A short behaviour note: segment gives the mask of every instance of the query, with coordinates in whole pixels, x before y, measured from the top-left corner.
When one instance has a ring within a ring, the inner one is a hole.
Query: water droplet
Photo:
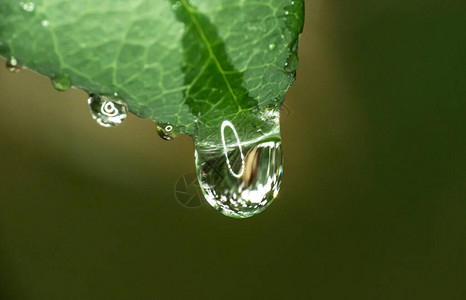
[[[285,11],[285,15],[289,15],[289,11]]]
[[[271,50],[275,49],[276,45],[274,43],[270,43],[272,44],[269,44],[268,48],[269,46],[269,50]]]
[[[33,12],[35,8],[35,4],[32,2],[20,2],[20,5],[24,11],[31,12]]]
[[[165,140],[170,141],[176,138],[178,134],[178,129],[172,125],[168,123],[157,123],[157,131],[160,137]]]
[[[298,58],[296,54],[292,53],[288,58],[285,64],[285,68],[284,66],[285,71],[290,72],[295,72],[298,66]]]
[[[45,27],[49,27],[50,23],[48,20],[42,20],[41,23],[42,26]]]
[[[118,98],[114,96],[107,96],[91,94],[88,101],[93,118],[102,126],[107,127],[115,126],[121,124],[126,118],[128,109],[126,105],[121,98]]]
[[[291,1],[291,5],[294,5],[296,3],[293,1]]]
[[[19,66],[17,61],[15,57],[9,57],[11,58],[6,61],[6,66],[9,71],[14,72],[19,72],[20,70],[20,66]]]
[[[71,81],[69,76],[65,74],[61,74],[54,76],[52,80],[53,86],[56,90],[60,91],[64,91],[68,90],[71,86]]]
[[[232,124],[226,121],[222,125],[222,137],[225,142],[224,131],[228,126],[234,131],[237,142],[229,145],[223,142],[223,147],[202,148],[196,147],[195,155],[198,178],[202,192],[209,204],[226,216],[238,218],[246,218],[262,212],[277,197],[280,186],[283,167],[283,158],[281,143],[278,139],[251,143],[241,143]]]

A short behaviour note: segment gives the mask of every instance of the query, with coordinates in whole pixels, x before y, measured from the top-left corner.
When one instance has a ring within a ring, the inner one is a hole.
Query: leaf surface
[[[36,0],[32,2],[12,0],[2,0],[0,4],[0,54],[8,59],[13,57],[21,64],[50,77],[69,76],[72,85],[94,94],[119,94],[129,106],[129,110],[140,117],[177,126],[181,132],[206,139],[217,134],[222,121],[228,120],[236,125],[247,139],[251,128],[262,127],[267,131],[267,126],[259,116],[264,109],[279,109],[285,93],[294,80],[297,61],[296,55],[298,38],[303,26],[303,1],[265,0],[243,1],[219,0],[141,0],[137,1],[117,0]]]

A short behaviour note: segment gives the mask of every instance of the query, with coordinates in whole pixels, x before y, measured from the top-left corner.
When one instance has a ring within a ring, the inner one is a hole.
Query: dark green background
[[[174,185],[179,177],[194,170],[193,146],[190,138],[183,136],[168,144],[157,137],[153,122],[131,116],[120,128],[100,128],[89,115],[85,92],[76,90],[61,93],[54,91],[48,79],[28,71],[13,74],[0,69],[0,299],[13,299],[219,299],[279,298],[297,299],[465,299],[466,207],[465,137],[466,55],[464,1],[421,1],[381,0],[365,1],[309,0],[306,4],[306,26],[301,40],[298,76],[285,101],[286,111],[281,120],[285,160],[285,173],[279,198],[267,211],[251,219],[239,220],[224,217],[206,205],[196,209],[183,208],[174,198]]]

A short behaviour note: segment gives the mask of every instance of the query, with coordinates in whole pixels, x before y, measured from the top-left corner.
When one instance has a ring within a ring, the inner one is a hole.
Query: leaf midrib
[[[210,43],[205,34],[202,27],[198,21],[194,14],[194,10],[185,0],[181,0],[182,5],[184,6],[188,13],[193,24],[201,37],[202,41],[208,50],[210,58],[213,60],[218,70],[226,84],[229,91],[235,102],[238,107],[238,112],[242,112],[243,110],[241,106],[238,101],[237,97],[234,92],[228,79],[226,76],[226,72],[223,69],[212,48]]]

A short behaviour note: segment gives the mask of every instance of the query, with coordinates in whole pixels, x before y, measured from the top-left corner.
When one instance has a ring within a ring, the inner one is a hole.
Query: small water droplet
[[[201,189],[208,203],[224,215],[237,218],[246,218],[262,212],[277,197],[280,186],[283,167],[283,156],[280,140],[258,142],[246,144],[241,144],[235,129],[234,131],[237,138],[237,143],[232,145],[223,144],[223,147],[203,148],[197,147],[195,152],[197,173]],[[235,128],[229,121],[226,127]],[[222,130],[225,130],[225,121],[222,125]]]
[[[178,129],[172,125],[168,123],[157,123],[157,131],[160,137],[165,140],[170,141],[176,138],[178,134]]]
[[[289,15],[289,11],[285,11],[285,15]]]
[[[9,57],[11,58],[6,61],[6,66],[9,71],[12,72],[19,72],[20,70],[20,66],[19,66],[17,61],[15,57]]]
[[[65,74],[61,74],[54,76],[52,80],[53,86],[56,90],[60,91],[64,91],[68,90],[71,86],[71,81],[69,76]]]
[[[48,20],[42,20],[41,23],[42,26],[45,27],[49,27],[50,23]]]
[[[271,50],[275,49],[276,45],[274,43],[270,43],[272,44],[269,44],[268,48],[269,46],[269,50]]]
[[[24,11],[31,12],[33,12],[35,8],[35,4],[32,2],[20,2],[20,5]]]
[[[285,71],[290,72],[295,72],[298,66],[298,62],[299,62],[298,58],[296,54],[292,53],[288,58],[285,64],[285,68],[284,66]]]
[[[123,101],[123,100],[114,96],[107,96],[91,94],[88,101],[93,118],[102,126],[107,127],[115,126],[121,124],[126,118],[128,109],[126,104]]]
[[[294,5],[296,3],[293,1],[291,1],[291,5]]]

